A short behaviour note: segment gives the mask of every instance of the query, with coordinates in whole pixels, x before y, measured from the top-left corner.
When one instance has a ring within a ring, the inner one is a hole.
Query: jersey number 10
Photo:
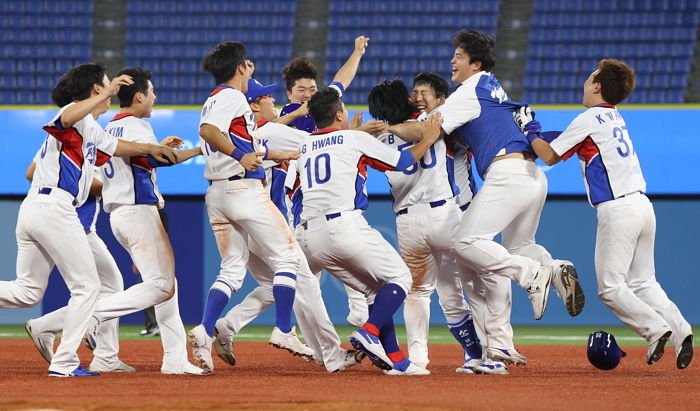
[[[308,187],[312,188],[314,180],[316,184],[322,184],[328,182],[331,177],[330,156],[328,153],[322,153],[315,157],[313,163],[313,168],[312,165],[312,159],[308,158],[304,164],[306,170]]]

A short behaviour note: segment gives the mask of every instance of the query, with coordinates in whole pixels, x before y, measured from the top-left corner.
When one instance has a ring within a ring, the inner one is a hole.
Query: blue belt
[[[340,212],[336,212],[338,213],[334,213],[325,215],[326,220],[329,221],[336,218],[340,217],[343,214]],[[300,224],[305,230],[308,229],[308,222],[306,221],[302,221]]]
[[[45,195],[51,195],[53,188],[51,187],[42,187],[38,189],[38,194]],[[77,198],[76,200],[74,196],[73,198],[72,205],[75,206],[77,205]],[[66,192],[66,193],[70,195],[70,193]],[[65,191],[63,190],[62,190],[60,191]],[[60,193],[58,192],[57,192],[55,193]]]
[[[447,200],[438,200],[440,201],[430,202],[429,204],[431,208],[434,208],[439,207],[446,204],[447,202]],[[408,212],[408,208],[404,208],[404,209],[398,211],[396,214],[399,215],[407,214]]]
[[[469,207],[471,203],[472,202],[467,202],[466,204],[462,205],[459,207],[461,211],[466,211]]]

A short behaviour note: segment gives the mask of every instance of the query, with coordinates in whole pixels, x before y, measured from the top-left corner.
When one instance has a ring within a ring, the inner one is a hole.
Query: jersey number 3
[[[618,140],[622,144],[617,147],[617,151],[621,157],[625,158],[631,153],[630,146],[628,142],[625,138],[627,127],[623,126],[621,127],[615,127],[613,130],[613,138]]]
[[[308,158],[304,165],[306,170],[308,187],[311,188],[314,182],[317,184],[322,184],[328,182],[331,176],[330,155],[327,153],[322,153],[315,157],[313,163],[313,168],[312,165],[312,159]]]

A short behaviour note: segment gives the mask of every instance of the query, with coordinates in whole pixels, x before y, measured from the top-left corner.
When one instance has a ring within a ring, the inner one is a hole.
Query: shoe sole
[[[378,356],[366,348],[360,341],[351,336],[349,340],[355,349],[359,350],[366,354],[367,358],[377,367],[383,370],[388,371],[393,370],[393,364],[389,364]]]
[[[693,336],[689,335],[683,340],[677,359],[677,369],[685,369],[689,365],[693,358]]]
[[[31,327],[29,325],[29,321],[26,321],[24,327],[26,332],[29,337],[32,341],[42,357],[49,363],[53,362],[52,361],[52,352],[50,356],[46,349],[38,338],[34,338],[31,331]]]
[[[474,369],[468,369],[460,367],[455,370],[456,373],[461,373],[472,374],[476,373],[472,370]]]
[[[213,367],[208,365],[207,363],[197,351],[197,349],[201,348],[199,345],[197,337],[193,331],[194,330],[190,330],[187,334],[187,338],[189,343],[193,348],[192,353],[195,360],[198,364],[200,368],[209,373],[213,371]],[[197,373],[193,375],[198,375]]]
[[[671,334],[671,331],[666,332],[657,342],[656,346],[651,356],[647,360],[647,365],[652,365],[659,361],[663,357],[664,353],[665,346]]]
[[[505,370],[503,371],[494,372],[494,370],[483,368],[478,367],[480,366],[475,366],[473,370],[474,374],[483,375],[508,375],[509,373],[507,369],[503,369]]]
[[[547,282],[544,287],[543,292],[544,294],[542,304],[543,305],[542,310],[539,316],[535,316],[535,320],[540,320],[543,316],[545,312],[546,309],[550,291],[550,289],[553,280],[551,276]]]
[[[269,342],[267,343],[275,348],[285,350],[292,354],[292,355],[300,357],[308,362],[309,362],[313,359],[313,355],[304,354],[297,351],[293,349],[271,341],[267,341]]]
[[[84,335],[83,340],[85,344],[85,345],[89,350],[93,351],[97,347],[97,343],[95,339],[93,338],[89,332],[88,332]]]
[[[566,264],[562,269],[561,276],[561,280],[566,292],[565,304],[569,315],[573,317],[578,315],[582,312],[585,302],[585,296],[579,282],[575,266]]]
[[[213,344],[215,350],[217,354],[223,361],[232,366],[236,366],[236,360],[235,356],[228,351],[219,341],[216,337]]]
[[[504,354],[498,351],[487,351],[487,357],[493,360],[515,365],[527,365],[527,360],[524,361],[516,358],[517,357],[511,357]]]

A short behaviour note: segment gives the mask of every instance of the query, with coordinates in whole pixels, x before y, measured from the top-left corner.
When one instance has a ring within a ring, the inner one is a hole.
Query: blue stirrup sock
[[[406,293],[399,285],[392,283],[388,283],[379,290],[375,298],[373,306],[368,318],[367,323],[373,325],[380,331],[390,320],[393,325],[392,316],[398,309],[406,297]]]
[[[276,317],[276,327],[285,333],[291,332],[291,318],[295,296],[296,275],[288,272],[279,272],[275,274],[273,281],[273,295],[275,303]]]
[[[468,313],[461,321],[454,323],[449,323],[447,324],[450,331],[463,348],[469,357],[475,359],[482,358],[483,350],[478,336],[476,331],[471,313]]]
[[[216,321],[219,319],[229,300],[232,292],[232,290],[227,284],[217,280],[212,286],[209,292],[201,322],[210,338],[214,336],[214,330]]]

